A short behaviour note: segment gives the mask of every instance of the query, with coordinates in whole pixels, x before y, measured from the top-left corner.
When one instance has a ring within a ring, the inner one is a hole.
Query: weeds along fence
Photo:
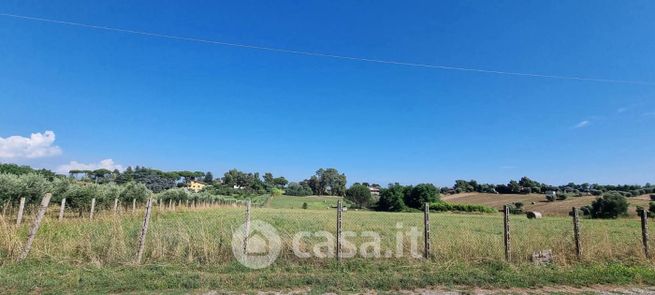
[[[248,209],[247,203],[229,200],[190,203],[158,200],[152,199],[148,214],[148,202],[137,205],[134,212],[119,203],[116,211],[111,207],[96,212],[93,220],[70,212],[60,221],[58,202],[48,203],[39,223],[39,209],[25,215],[23,224],[17,227],[14,216],[0,218],[0,264],[12,263],[25,257],[33,261],[49,260],[100,265],[116,265],[142,263],[174,263],[194,265],[208,265],[218,263],[236,263],[232,242],[236,231],[242,230],[247,220],[266,222],[274,228],[283,246],[275,263],[332,263],[336,261],[385,259],[403,263],[444,262],[479,263],[489,261],[507,261],[514,264],[533,263],[533,254],[547,250],[552,254],[552,264],[567,265],[582,262],[617,262],[651,264],[655,261],[649,254],[649,240],[652,234],[645,215],[638,221],[630,219],[610,220],[579,219],[576,234],[574,218],[546,218],[530,220],[521,215],[510,215],[505,212],[492,214],[462,214],[422,212],[404,213],[386,213],[328,206],[322,209],[272,209],[253,204]],[[254,222],[249,230],[245,252],[266,251],[266,247],[249,247],[253,241],[261,241]],[[27,245],[31,239],[31,250]]]

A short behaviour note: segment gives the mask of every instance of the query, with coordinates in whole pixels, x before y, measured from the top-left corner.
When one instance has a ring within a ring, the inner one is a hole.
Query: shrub
[[[371,200],[371,194],[369,189],[367,186],[359,184],[353,184],[346,192],[346,199],[354,203],[360,208],[366,207],[370,204]]]
[[[172,189],[166,190],[157,194],[157,198],[163,201],[164,202],[172,201],[176,202],[181,201],[185,201],[189,199],[190,195],[185,189],[179,188],[174,188],[176,189]]]
[[[522,208],[519,208],[515,205],[517,204],[509,204],[506,206],[508,206],[510,214],[523,214],[523,212]]]
[[[101,196],[100,191],[99,185],[90,183],[75,183],[71,184],[69,188],[64,195],[66,199],[66,203],[70,208],[79,210],[79,214],[81,217],[84,211],[88,211],[91,205],[91,199],[96,198],[96,203],[102,203],[102,200],[97,197]]]
[[[302,207],[302,209],[308,209],[308,204],[305,202],[303,202]]]
[[[285,190],[285,194],[291,196],[308,196],[313,194],[312,189],[305,183],[301,184],[294,182],[290,182]]]
[[[133,199],[136,199],[137,202],[144,202],[147,198],[152,192],[143,184],[134,182],[130,182],[125,185],[123,190],[120,194],[120,199],[125,202],[132,202]]]
[[[561,193],[557,195],[557,200],[566,200],[568,197],[569,196],[565,193]]]
[[[655,194],[651,194],[650,196],[650,200],[653,201],[655,201]]]
[[[462,204],[450,203],[438,201],[430,204],[430,211],[441,212],[449,211],[470,212],[493,213],[497,211],[496,209],[489,207],[481,205]]]
[[[271,195],[274,196],[280,196],[284,194],[284,190],[280,188],[275,187],[271,189]]]
[[[589,205],[585,206],[584,206],[580,208],[580,210],[583,214],[583,216],[591,216],[592,207]]]
[[[591,205],[591,214],[592,218],[617,218],[618,216],[627,215],[628,203],[625,197],[621,194],[614,192],[610,192],[603,195],[603,197],[596,199]]]

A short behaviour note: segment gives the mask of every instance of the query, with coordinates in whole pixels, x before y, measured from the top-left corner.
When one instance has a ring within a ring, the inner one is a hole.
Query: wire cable
[[[622,84],[650,85],[655,87],[655,82],[632,80],[623,80],[585,77],[579,76],[555,75],[532,73],[518,72],[453,66],[433,64],[417,63],[359,57],[307,51],[279,48],[237,43],[225,42],[206,39],[173,35],[133,30],[106,26],[94,25],[83,23],[52,19],[27,16],[4,13],[0,13],[1,16],[47,23],[66,25],[92,29],[109,31],[167,39],[209,44],[242,48],[281,53],[318,57],[364,62],[382,64],[434,69],[471,72],[502,75],[538,78],[583,81]]]

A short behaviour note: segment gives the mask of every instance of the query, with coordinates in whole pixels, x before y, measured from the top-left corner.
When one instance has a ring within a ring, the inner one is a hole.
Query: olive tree
[[[90,209],[92,199],[94,198],[98,201],[102,197],[100,193],[100,189],[99,185],[90,183],[72,183],[69,187],[64,196],[67,200],[67,204],[70,208],[75,209],[79,211],[79,215],[82,216],[83,212]]]
[[[176,189],[172,189],[166,190],[157,194],[157,198],[163,201],[164,202],[172,201],[176,202],[181,201],[185,201],[189,199],[189,194],[185,189],[181,188],[174,188]]]
[[[19,176],[19,180],[18,185],[20,192],[19,197],[26,197],[26,204],[32,204],[39,203],[44,194],[50,191],[51,187],[51,183],[47,179],[41,175],[34,173],[30,173]]]
[[[3,216],[6,212],[6,210],[10,204],[16,200],[20,194],[20,189],[18,176],[12,174],[8,174],[2,173],[0,176],[0,203],[3,207]]]
[[[130,202],[134,199],[138,202],[144,202],[152,192],[143,184],[134,182],[130,182],[123,186],[123,189],[118,196],[121,201]]]

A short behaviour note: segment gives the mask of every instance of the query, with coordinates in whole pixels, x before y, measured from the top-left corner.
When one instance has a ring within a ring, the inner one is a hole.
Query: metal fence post
[[[503,211],[504,233],[504,239],[505,257],[506,261],[510,261],[511,259],[511,251],[510,232],[509,211],[509,206],[504,204]]]

